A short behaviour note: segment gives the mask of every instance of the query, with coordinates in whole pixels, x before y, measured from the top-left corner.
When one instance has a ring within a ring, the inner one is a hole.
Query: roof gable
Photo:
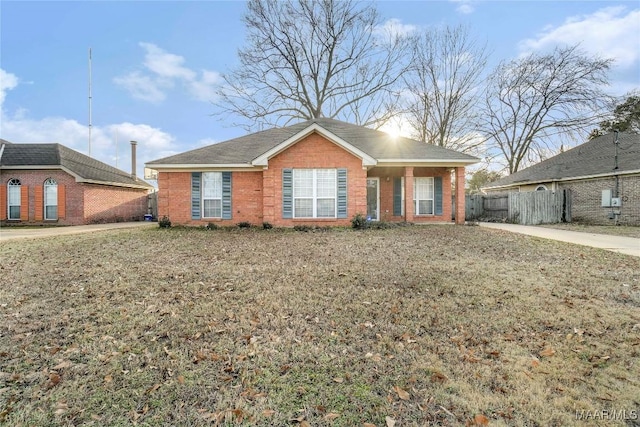
[[[325,129],[317,123],[313,123],[261,155],[252,160],[251,164],[255,166],[267,166],[269,159],[284,151],[291,146],[305,138],[309,135],[315,132],[322,136],[326,139],[342,148],[353,155],[362,159],[363,166],[372,166],[377,163],[375,159],[346,141],[340,137]]]
[[[593,139],[557,155],[494,182],[483,188],[496,188],[586,177],[611,175],[636,171],[640,173],[640,135],[628,133],[619,133],[618,138],[618,168],[614,170],[616,153],[615,144],[615,134],[611,133]]]

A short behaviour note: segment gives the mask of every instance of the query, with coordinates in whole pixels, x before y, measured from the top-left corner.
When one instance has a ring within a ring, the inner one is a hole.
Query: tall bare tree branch
[[[485,46],[477,44],[471,39],[467,28],[459,26],[454,28],[448,27],[425,31],[412,39],[412,66],[403,78],[406,88],[406,99],[408,104],[405,116],[412,130],[414,138],[432,144],[467,152],[477,153],[478,148],[484,141],[477,131],[477,106],[481,91],[480,86],[486,65],[488,54]]]
[[[492,74],[488,82],[483,115],[484,122],[482,127],[492,145],[502,153],[510,173],[517,172],[531,157],[539,159],[542,153],[551,150],[565,138],[577,135],[585,137],[589,127],[600,120],[611,98],[605,91],[608,81],[608,72],[613,60],[587,56],[576,46],[557,48],[550,54],[531,54],[524,58],[500,64]]]
[[[405,38],[398,34],[384,33],[375,6],[348,0],[249,0],[244,19],[248,34],[246,46],[238,51],[239,66],[224,76],[225,84],[219,89],[217,105],[219,114],[242,120],[241,124],[249,131],[258,127],[286,125],[296,120],[323,117],[337,118],[366,126],[380,126],[389,118],[388,107],[396,96],[397,86],[407,58]]]

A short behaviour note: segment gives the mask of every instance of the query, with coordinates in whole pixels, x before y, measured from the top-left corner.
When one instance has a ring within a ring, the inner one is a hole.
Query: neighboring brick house
[[[276,226],[313,225],[347,225],[358,212],[374,220],[421,222],[452,222],[452,176],[455,177],[456,212],[464,212],[464,166],[478,162],[477,158],[451,150],[405,138],[395,138],[385,133],[331,119],[322,118],[303,122],[292,126],[267,130],[147,163],[146,167],[158,171],[158,217],[167,216],[174,224],[205,225],[210,222],[225,224],[248,222],[254,224],[269,223]],[[464,224],[464,215],[458,215],[455,222]]]
[[[148,194],[154,190],[153,186],[127,173],[59,144],[15,144],[0,139],[0,224],[7,225],[48,224],[57,225],[72,225],[142,220],[148,209]]]
[[[570,189],[572,196],[572,221],[606,225],[616,223],[628,225],[640,225],[640,135],[628,133],[611,133],[596,138],[560,154],[494,182],[483,188],[485,192],[525,191]]]

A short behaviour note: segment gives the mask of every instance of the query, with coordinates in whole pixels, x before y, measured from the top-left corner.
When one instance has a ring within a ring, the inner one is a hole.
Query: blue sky
[[[88,155],[88,50],[92,49],[92,157],[126,170],[130,167],[129,140],[138,140],[139,174],[144,162],[242,135],[243,129],[229,127],[212,116],[214,92],[223,74],[236,64],[236,51],[244,44],[245,31],[241,18],[246,4],[237,1],[20,1],[2,0],[0,6],[0,137],[13,142],[58,142]],[[491,53],[491,65],[529,52],[549,50],[556,46],[580,42],[587,52],[615,59],[610,91],[618,96],[640,86],[640,2],[634,1],[460,1],[389,1],[376,3],[384,21],[390,21],[410,31],[435,26],[464,24],[478,41],[485,42]]]

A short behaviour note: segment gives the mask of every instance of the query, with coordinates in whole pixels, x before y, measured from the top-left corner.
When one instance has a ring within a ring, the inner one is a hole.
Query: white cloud
[[[18,78],[13,74],[7,72],[0,68],[0,108],[2,108],[7,91],[14,89],[18,84]]]
[[[198,101],[208,102],[214,99],[216,87],[221,80],[220,74],[214,71],[204,70],[197,72],[185,66],[185,57],[168,52],[152,43],[142,42],[138,44],[145,50],[145,56],[142,64],[145,69],[133,71],[123,76],[115,77],[113,81],[128,91],[134,98],[150,102],[157,103],[166,99],[167,92],[177,86],[184,88],[188,94]]]
[[[592,14],[568,17],[562,25],[555,27],[546,27],[534,38],[524,40],[520,44],[520,51],[525,54],[535,51],[551,49],[559,45],[572,45],[580,43],[582,49],[591,54],[615,59],[615,67],[628,68],[637,63],[640,57],[640,50],[638,46],[638,34],[640,34],[640,9],[628,11],[625,6],[616,6],[601,9]]]
[[[130,172],[131,166],[131,154],[130,141],[135,139],[138,143],[137,148],[137,173],[139,177],[143,177],[143,167],[145,162],[172,155],[177,153],[175,138],[170,134],[146,124],[124,123],[92,127],[91,144],[91,157],[116,167],[126,172]],[[62,117],[46,117],[38,119],[29,117],[27,109],[20,109],[10,113],[2,109],[0,113],[0,138],[17,143],[59,143],[82,153],[89,154],[89,127],[75,120]],[[1,82],[0,87],[0,94],[2,101],[7,90],[17,87],[20,80],[14,75],[0,69]]]
[[[182,65],[185,61],[184,57],[166,52],[154,44],[142,42],[138,44],[146,50],[144,65],[151,71],[161,77],[175,78],[187,80],[194,80],[196,77],[196,73]]]
[[[474,12],[475,10],[475,5],[476,1],[474,0],[449,0],[453,3],[457,4],[456,11],[462,14],[470,14]]]
[[[200,80],[191,81],[188,86],[191,93],[194,98],[201,101],[208,102],[216,98],[216,88],[222,81],[221,75],[219,73],[212,71],[202,70],[202,76]]]
[[[137,70],[126,75],[117,77],[114,78],[114,83],[128,90],[132,97],[153,103],[158,103],[164,100],[166,97],[164,90],[172,86],[170,82],[160,79],[154,79],[149,76],[140,74]]]
[[[374,31],[379,36],[393,40],[399,37],[404,37],[410,35],[416,31],[418,27],[414,25],[408,24],[403,24],[400,19],[393,18],[386,21],[381,25],[376,27]]]

